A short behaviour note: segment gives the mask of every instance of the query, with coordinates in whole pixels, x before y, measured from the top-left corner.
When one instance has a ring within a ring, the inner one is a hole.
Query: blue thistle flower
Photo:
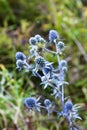
[[[73,125],[73,121],[74,123],[77,118],[80,119],[82,118],[78,115],[78,108],[81,108],[79,106],[75,105],[74,106],[70,100],[66,102],[65,105],[65,110],[64,114],[65,116],[68,120],[70,128],[70,130],[76,130],[76,129]]]
[[[29,97],[24,100],[24,105],[28,108],[32,110],[35,109],[38,111],[40,111],[40,103],[38,103],[38,102],[40,98],[37,99],[33,97]]]
[[[65,111],[67,112],[72,110],[73,106],[72,102],[71,101],[67,101],[65,104]]]
[[[66,60],[61,60],[59,64],[59,68],[63,70],[65,73],[67,70],[67,64]]]
[[[38,34],[36,35],[35,36],[36,41],[37,39],[37,42],[40,42],[42,37]]]
[[[17,52],[15,56],[16,58],[16,60],[25,60],[26,58],[27,57],[23,54],[25,53],[19,52]]]
[[[60,66],[63,67],[67,66],[67,64],[66,60],[61,60],[60,62]]]
[[[36,67],[39,69],[45,67],[45,61],[43,57],[39,56],[38,55],[35,59]]]
[[[37,45],[37,39],[35,37],[31,37],[29,40],[29,43],[32,45]]]
[[[63,51],[64,51],[64,49],[65,47],[63,42],[61,41],[60,40],[57,44],[57,52],[60,53]]]
[[[50,107],[48,106],[53,104],[51,102],[49,99],[45,99],[44,103],[46,107]]]
[[[31,108],[30,109],[35,107],[36,105],[36,99],[32,97],[28,97],[30,98],[26,98],[24,102],[24,103],[27,108]]]
[[[36,35],[35,36],[35,37],[37,41],[37,42],[44,43],[46,42],[44,38],[43,38],[38,34]]]
[[[53,110],[53,105],[52,103],[49,99],[45,99],[44,103],[46,107],[47,113],[48,111],[48,117],[50,114]]]
[[[59,35],[58,35],[57,31],[54,30],[50,30],[49,33],[49,41],[54,42],[54,40],[55,40],[59,39]]]
[[[16,61],[16,66],[18,67],[16,67],[19,71],[23,68],[24,64],[24,61],[19,59],[19,60]]]

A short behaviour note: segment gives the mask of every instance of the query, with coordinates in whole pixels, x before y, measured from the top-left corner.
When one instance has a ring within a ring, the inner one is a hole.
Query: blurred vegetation
[[[82,121],[76,121],[86,130],[87,128],[87,44],[86,46],[87,38],[87,4],[86,0],[61,0],[63,1],[57,0],[43,0],[45,1],[37,0],[20,0],[16,1],[12,0],[0,0],[0,129],[3,130],[6,128],[14,130],[18,130],[20,128],[24,130],[33,129],[32,126],[38,130],[58,130],[67,129],[67,124],[64,119],[58,120],[54,115],[49,119],[46,117],[44,117],[44,111],[43,116],[33,113],[33,116],[28,112],[24,106],[23,101],[25,97],[30,96],[35,96],[42,95],[42,99],[46,97],[52,98],[49,93],[50,91],[48,88],[45,92],[39,85],[39,79],[36,79],[29,74],[24,72],[17,72],[15,62],[15,53],[18,51],[23,51],[27,55],[29,55],[29,47],[28,40],[30,36],[34,36],[36,33],[40,34],[47,39],[49,30],[52,29],[56,29],[59,33],[62,40],[63,38],[66,46],[66,49],[63,56],[68,62],[68,68],[67,79],[70,83],[70,86],[66,88],[65,94],[70,96],[74,103],[79,103],[82,107],[79,113],[82,117]],[[53,55],[47,54],[43,54],[47,59],[51,61],[53,60]],[[30,125],[29,120],[34,122]],[[56,58],[54,58],[55,66],[56,64]],[[53,101],[56,103],[59,101]],[[50,49],[54,49],[53,47]],[[37,118],[38,115],[38,120]]]

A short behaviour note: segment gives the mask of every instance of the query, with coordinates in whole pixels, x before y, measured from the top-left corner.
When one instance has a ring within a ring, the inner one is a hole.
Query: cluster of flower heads
[[[45,99],[43,105],[41,105],[40,100],[40,98],[36,99],[35,97],[31,97],[25,98],[24,103],[27,108],[31,110],[36,110],[40,112],[41,110],[41,108],[46,109],[48,116],[53,112],[56,112],[57,115],[65,117],[69,124],[70,130],[76,130],[78,129],[74,127],[73,124],[77,118],[80,119],[81,119],[78,115],[78,110],[79,106],[77,105],[73,105],[73,103],[67,98],[64,97],[64,86],[69,84],[65,80],[65,76],[67,69],[67,61],[62,59],[60,59],[60,55],[61,55],[65,48],[64,42],[60,40],[59,34],[54,30],[50,30],[49,33],[49,41],[47,41],[38,34],[33,37],[32,36],[29,40],[30,48],[30,52],[29,56],[25,56],[22,52],[17,52],[16,55],[16,65],[18,70],[24,69],[28,72],[31,71],[33,76],[39,77],[41,80],[41,84],[45,90],[48,86],[49,87],[52,89],[52,95],[56,98],[57,98],[61,101],[62,109],[60,112],[57,109],[56,111],[54,105],[49,99]],[[54,54],[58,59],[58,65],[55,69],[52,62],[47,61],[42,55],[46,52]],[[56,51],[53,51],[48,49],[47,45],[51,44],[52,43],[55,45]],[[34,61],[33,63],[27,61],[31,60],[33,57]],[[39,47],[41,47],[42,51],[42,52],[39,51]],[[42,73],[39,72],[41,71]],[[67,99],[67,101],[65,100]]]

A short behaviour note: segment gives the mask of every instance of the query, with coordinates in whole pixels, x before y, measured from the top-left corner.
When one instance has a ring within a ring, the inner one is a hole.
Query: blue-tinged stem
[[[36,73],[37,77],[39,77],[41,80],[41,76],[38,72]]]
[[[45,50],[50,53],[55,54],[56,54],[56,52],[48,49],[46,48],[42,48]]]
[[[57,58],[58,60],[58,65],[60,62],[60,58],[57,51],[57,45],[56,41],[54,41],[56,49]]]
[[[62,85],[62,95],[61,99],[62,107],[63,113],[64,111],[64,85]],[[58,65],[60,62],[60,58],[58,54],[57,55],[58,61]],[[57,53],[57,44],[55,40],[56,51]]]
[[[64,85],[62,85],[62,107],[64,113]]]

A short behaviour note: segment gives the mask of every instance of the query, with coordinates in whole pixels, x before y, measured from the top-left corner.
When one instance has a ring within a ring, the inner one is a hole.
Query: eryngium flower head
[[[35,37],[38,43],[39,42],[40,42],[42,37],[38,34],[36,35],[35,36]]]
[[[78,109],[81,107],[76,104],[74,106],[71,101],[67,101],[65,104],[65,113],[69,119],[71,124],[73,122],[77,119],[81,119],[81,118],[78,114]]]
[[[65,73],[67,70],[67,64],[66,60],[61,60],[59,66],[59,68],[63,70]]]
[[[60,54],[64,49],[64,47],[65,47],[63,42],[61,41],[60,40],[57,44],[57,50]]]
[[[61,67],[63,67],[67,66],[67,64],[66,60],[61,60],[60,63]]]
[[[22,60],[26,59],[26,56],[21,52],[17,52],[15,56],[16,58],[16,60]]]
[[[47,111],[48,115],[49,116],[53,110],[53,106],[54,107],[52,103],[49,99],[45,99],[44,103]]]
[[[51,102],[49,99],[45,99],[44,103],[46,107],[48,107],[53,104]]]
[[[28,97],[30,98],[26,98],[24,101],[24,105],[28,108],[32,110],[35,109],[39,111],[40,111],[40,103],[38,103],[38,102],[40,98],[37,99],[33,97]]]
[[[35,59],[36,66],[40,69],[41,68],[45,67],[45,61],[43,57],[39,56],[38,55]]]
[[[49,33],[49,41],[53,42],[54,40],[59,39],[59,35],[58,35],[57,31],[53,30],[50,30]]]
[[[72,110],[73,106],[72,102],[70,100],[66,102],[65,105],[65,111],[67,112]]]
[[[16,61],[16,66],[18,67],[16,67],[19,71],[23,68],[24,64],[24,61],[19,59],[19,60]]]
[[[32,45],[37,45],[37,41],[35,37],[31,37],[29,40],[29,43]]]

